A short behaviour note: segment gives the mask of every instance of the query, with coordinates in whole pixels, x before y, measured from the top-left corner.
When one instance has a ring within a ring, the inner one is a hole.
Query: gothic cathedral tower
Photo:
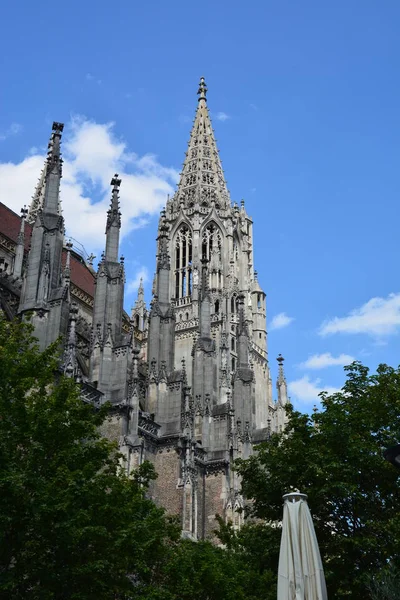
[[[232,467],[237,457],[247,458],[257,444],[285,426],[285,408],[288,398],[282,358],[279,354],[278,397],[274,403],[267,350],[266,299],[254,269],[253,224],[243,202],[232,204],[224,177],[207,106],[207,87],[202,77],[198,92],[198,105],[179,184],[161,214],[158,230],[156,267],[150,311],[146,307],[142,284],[130,320],[124,309],[125,260],[119,254],[121,219],[119,197],[122,180],[114,174],[106,227],[105,249],[95,273],[91,262],[72,250],[72,243],[66,243],[59,194],[62,166],[60,145],[63,125],[54,122],[47,160],[29,211],[23,210],[18,235],[8,241],[5,252],[0,246],[0,264],[13,264],[12,272],[0,273],[0,307],[12,319],[18,313],[33,324],[42,349],[61,337],[65,343],[62,370],[80,382],[82,395],[87,402],[110,402],[110,415],[102,433],[118,442],[128,473],[146,459],[152,462],[158,475],[148,493],[170,513],[180,515],[183,534],[192,538],[211,537],[216,524],[217,513],[240,527],[243,503],[238,479]],[[30,237],[30,252],[26,249]]]
[[[159,221],[157,263],[149,321],[147,353],[149,364],[149,384],[144,408],[159,426],[158,437],[160,442],[156,464],[159,475],[153,494],[173,512],[181,511],[183,531],[189,536],[205,536],[215,527],[214,514],[226,515],[238,524],[241,517],[236,510],[241,507],[240,486],[232,470],[232,463],[238,457],[246,457],[252,452],[253,444],[267,438],[270,430],[277,428],[284,412],[273,402],[270,372],[268,364],[266,322],[266,296],[257,279],[253,253],[253,225],[242,200],[240,206],[231,203],[218,152],[207,105],[207,87],[202,77],[198,92],[198,106],[176,194],[168,200]],[[176,452],[179,456],[178,473],[175,469]],[[168,456],[171,444],[176,451]]]

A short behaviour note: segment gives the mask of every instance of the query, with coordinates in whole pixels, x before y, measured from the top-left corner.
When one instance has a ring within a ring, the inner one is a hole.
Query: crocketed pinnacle
[[[230,199],[223,173],[206,100],[207,87],[203,76],[200,80],[198,92],[198,105],[185,159],[177,192],[173,198],[178,208],[181,204],[186,208],[190,208],[197,204],[203,207],[211,207],[213,203],[217,209],[224,209],[230,206]]]
[[[106,232],[113,225],[121,226],[121,216],[119,202],[119,188],[122,180],[118,178],[118,174],[115,174],[110,184],[112,187],[112,195],[111,199],[110,208],[107,214],[107,219]]]
[[[141,276],[138,291],[137,302],[139,303],[143,303],[144,301],[144,292],[143,279]]]
[[[30,204],[28,210],[26,219],[28,223],[33,225],[35,223],[38,213],[43,210],[60,215],[61,215],[61,209],[59,193],[60,182],[62,175],[61,140],[64,125],[58,122],[54,122],[52,128],[52,133],[49,141],[47,157],[40,177]]]
[[[115,174],[110,184],[112,187],[112,194],[110,208],[107,213],[106,236],[106,244],[105,257],[106,261],[117,262],[119,249],[119,239],[121,223],[121,214],[119,208],[119,188],[122,180],[118,178],[118,174]]]
[[[279,354],[277,360],[279,366],[278,379],[278,383],[282,383],[286,381],[285,379],[283,363],[284,363],[284,359],[281,354]]]

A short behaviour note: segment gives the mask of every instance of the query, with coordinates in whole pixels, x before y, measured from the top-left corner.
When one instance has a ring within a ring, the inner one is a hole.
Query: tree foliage
[[[359,363],[346,367],[347,379],[341,392],[332,395],[322,394],[322,410],[311,417],[289,409],[289,423],[286,433],[272,436],[270,442],[260,445],[259,452],[246,461],[239,461],[238,470],[243,479],[243,491],[247,498],[251,498],[250,513],[269,522],[278,522],[282,517],[282,494],[297,489],[307,494],[320,547],[330,598],[369,598],[368,581],[371,574],[378,573],[388,564],[398,565],[400,545],[400,472],[382,458],[382,450],[400,441],[400,370],[381,365],[375,374],[370,374],[367,368]]]
[[[71,380],[62,377],[55,379],[58,363],[56,348],[52,347],[40,354],[31,336],[31,330],[27,325],[0,321],[0,593],[3,598],[56,598],[91,599],[113,598],[129,592],[131,598],[149,593],[164,557],[164,547],[177,542],[179,535],[178,527],[165,518],[164,513],[145,497],[143,484],[155,476],[149,465],[144,465],[136,478],[130,479],[121,472],[119,458],[115,446],[99,435],[99,426],[106,417],[107,408],[96,411],[80,399],[79,390]]]
[[[227,547],[223,549],[205,541],[197,543],[181,539],[178,521],[166,517],[165,512],[146,497],[146,486],[155,475],[151,465],[145,463],[132,479],[124,476],[116,446],[100,436],[99,427],[107,417],[108,406],[97,410],[82,401],[78,387],[71,380],[58,375],[59,360],[56,345],[40,354],[31,334],[31,328],[26,324],[6,322],[0,318],[0,599],[123,600],[269,600],[275,597],[272,571],[260,548],[267,540],[257,531],[259,547],[252,544],[246,528],[238,536],[221,520],[221,534]]]

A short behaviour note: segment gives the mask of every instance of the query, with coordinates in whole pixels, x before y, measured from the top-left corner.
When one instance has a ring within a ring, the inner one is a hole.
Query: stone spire
[[[54,122],[52,128],[52,133],[48,147],[48,153],[46,161],[45,188],[43,202],[43,211],[60,215],[61,211],[59,194],[60,182],[62,175],[62,161],[60,148],[62,132],[64,127],[63,123]]]
[[[164,305],[170,304],[169,285],[170,259],[168,244],[168,226],[165,217],[165,211],[162,211],[161,215],[158,242],[157,269],[157,292],[158,302]]]
[[[21,210],[21,219],[20,230],[17,238],[17,242],[13,274],[15,278],[20,278],[22,274],[22,270],[24,254],[25,238],[25,222],[28,211],[25,205]]]
[[[27,212],[26,221],[33,226],[40,211],[45,210],[50,213],[61,215],[61,209],[59,193],[60,183],[62,175],[62,162],[60,147],[62,134],[64,125],[58,122],[53,122],[52,131],[48,145],[48,154],[33,196]]]
[[[121,216],[119,202],[119,188],[122,180],[118,178],[118,174],[115,174],[111,181],[112,191],[112,196],[109,210],[107,214],[106,235],[106,244],[105,257],[107,261],[114,262],[118,262],[119,237],[121,225]]]
[[[134,307],[132,309],[131,320],[135,328],[141,331],[145,329],[146,306],[144,295],[143,279],[141,277],[140,280],[137,297]]]
[[[279,367],[277,383],[278,398],[278,402],[281,406],[285,406],[288,403],[287,386],[286,378],[285,377],[283,363],[284,365],[284,359],[281,354],[279,354],[277,360]]]
[[[189,208],[198,203],[201,206],[211,206],[214,202],[217,208],[226,208],[230,206],[230,199],[223,173],[206,100],[207,87],[203,76],[200,80],[198,92],[198,105],[185,159],[177,191],[174,197],[175,204],[179,207],[182,203],[185,208]]]
[[[139,284],[137,299],[136,301],[139,305],[140,304],[144,302],[144,292],[143,279],[141,276]]]

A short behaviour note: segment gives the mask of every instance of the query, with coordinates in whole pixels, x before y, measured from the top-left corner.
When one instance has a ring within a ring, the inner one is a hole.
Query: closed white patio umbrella
[[[306,494],[290,493],[283,496],[284,502],[282,532],[278,572],[278,600],[328,600],[322,563],[311,515],[308,507]]]

